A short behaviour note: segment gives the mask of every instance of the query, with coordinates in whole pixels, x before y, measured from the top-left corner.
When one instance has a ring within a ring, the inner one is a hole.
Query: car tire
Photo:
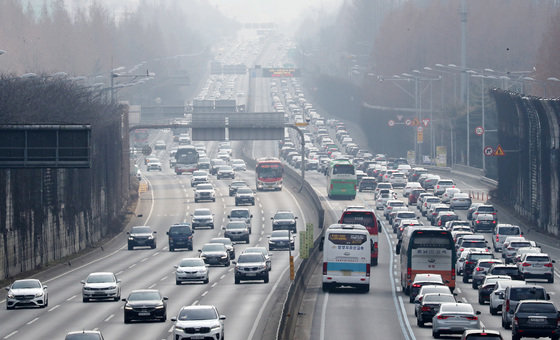
[[[440,333],[436,331],[432,331],[432,336],[437,339],[438,338],[440,338]]]
[[[230,261],[228,260],[225,265],[225,267],[229,267],[230,265]]]
[[[554,283],[554,276],[552,276],[547,279],[548,283]]]
[[[510,325],[506,322],[505,321],[503,317],[502,316],[501,323],[502,327],[505,329],[509,329],[510,327]]]
[[[198,199],[195,198],[194,201],[196,203],[198,203]]]
[[[89,298],[82,297],[84,298],[82,299],[84,303],[86,303],[90,301]]]
[[[128,246],[128,250],[133,250],[134,246],[130,244]]]
[[[212,225],[211,224],[210,229],[214,229],[214,225]]]
[[[11,307],[6,304],[6,310],[12,310],[15,308],[13,306]]]
[[[489,310],[491,315],[497,315],[498,313],[497,309],[492,307],[490,304]]]
[[[377,266],[378,264],[378,259],[376,258],[374,259],[372,259],[370,265],[373,266]]]
[[[252,206],[256,205],[255,204],[254,200],[252,203]]]
[[[114,298],[115,303],[116,302],[117,302],[121,300],[121,296],[120,295]]]
[[[325,292],[329,292],[333,289],[332,288],[331,284],[327,283],[322,283],[322,291]]]
[[[472,288],[474,289],[478,289],[478,284],[473,280],[472,284]]]
[[[180,285],[183,283],[181,281],[177,280],[176,281],[176,285]]]
[[[193,247],[192,245],[189,247],[188,248],[189,251],[193,251]]]
[[[127,324],[129,324],[131,321],[131,319],[126,317],[125,315],[124,319],[124,323]]]
[[[239,204],[236,200],[235,202],[235,206],[238,206]]]
[[[170,252],[174,252],[175,248],[172,246],[170,246],[169,249]]]
[[[214,198],[213,197],[212,202],[216,202],[216,199]]]
[[[418,327],[424,327],[424,322],[419,318],[417,318],[417,323]]]
[[[485,303],[483,299],[479,296],[478,298],[478,302],[480,305],[484,305]]]
[[[520,340],[521,338],[522,337],[517,334],[512,332],[512,340]],[[554,337],[551,337],[551,339],[554,339]]]
[[[234,283],[236,284],[240,284],[240,279],[236,277],[235,278]]]
[[[265,284],[268,283],[269,283],[269,278],[268,271],[267,273],[263,280]]]
[[[209,282],[209,278],[207,278],[204,280],[203,281],[204,284],[208,284]]]
[[[250,243],[250,239],[249,236],[245,239],[245,243],[248,244]]]
[[[467,275],[463,275],[462,282],[464,283],[468,283],[469,278],[468,277]]]
[[[149,247],[151,247],[151,249],[155,249],[156,248],[156,244],[155,243]]]

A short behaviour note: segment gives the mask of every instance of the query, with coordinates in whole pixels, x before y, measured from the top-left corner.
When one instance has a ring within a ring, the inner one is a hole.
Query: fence
[[[560,100],[525,96],[515,93],[495,89],[490,92],[496,102],[498,114],[498,137],[505,154],[498,159],[498,171],[499,185],[494,198],[512,206],[516,212],[534,224],[537,228],[555,235],[560,235]]]

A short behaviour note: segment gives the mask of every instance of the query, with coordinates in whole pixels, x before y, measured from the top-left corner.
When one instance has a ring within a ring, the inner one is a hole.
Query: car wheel
[[[174,247],[170,246],[169,249],[170,252],[172,252],[176,249]]]
[[[331,291],[332,288],[330,284],[328,283],[324,283],[323,282],[322,287],[323,292],[327,292]]]
[[[552,276],[548,278],[548,283],[554,283],[554,276]]]
[[[464,283],[468,283],[469,279],[467,275],[463,275],[462,282]]]
[[[245,240],[246,244],[249,244],[250,243],[250,239],[248,236]]]
[[[216,199],[215,198],[211,201],[216,202]]]
[[[478,284],[473,280],[472,284],[472,288],[474,289],[478,289]]]
[[[509,324],[506,323],[503,317],[502,316],[501,322],[502,326],[504,329],[509,329],[510,327],[509,328]]]
[[[7,310],[11,310],[15,308],[12,306],[10,306],[6,304],[6,308]]]
[[[127,324],[131,322],[131,319],[129,318],[125,315],[124,319],[124,323]]]
[[[198,203],[198,199],[195,198],[194,202],[197,203]]]
[[[424,327],[424,322],[419,318],[417,318],[417,325],[420,327]]]
[[[433,331],[432,334],[433,337],[436,338],[440,338],[440,333],[436,331]]]
[[[189,251],[193,251],[193,247],[192,245],[189,247],[188,248]]]
[[[484,303],[484,301],[479,295],[478,300],[479,304],[483,305]]]
[[[269,283],[269,277],[268,272],[264,278],[264,283]]]
[[[209,278],[207,278],[204,280],[203,281],[204,284],[208,284],[209,282]]]
[[[214,225],[212,225],[211,224],[210,229],[214,229]]]
[[[151,249],[155,249],[156,248],[156,244],[154,243],[155,244],[151,245]]]
[[[128,250],[133,250],[133,248],[134,246],[130,244],[128,246]]]
[[[83,297],[83,302],[86,303],[90,301],[89,298]]]
[[[233,283],[237,284],[240,284],[240,279],[237,277],[235,277],[235,282]]]
[[[512,340],[520,340],[521,338],[522,337],[517,334],[512,332]],[[556,339],[553,337],[551,337],[551,339]]]
[[[498,313],[496,308],[493,308],[490,304],[489,310],[491,315],[497,315]]]
[[[225,267],[229,267],[230,265],[230,261],[228,260],[225,265]]]
[[[254,200],[252,203],[252,206],[256,205],[255,204]]]
[[[165,322],[167,320],[167,316],[165,313],[164,316],[158,321],[163,322]]]
[[[235,206],[238,206],[239,204],[236,200],[235,202]]]
[[[120,295],[114,298],[115,303],[116,302],[117,302],[121,300],[121,296]]]
[[[180,280],[176,280],[176,285],[181,285],[182,282]]]

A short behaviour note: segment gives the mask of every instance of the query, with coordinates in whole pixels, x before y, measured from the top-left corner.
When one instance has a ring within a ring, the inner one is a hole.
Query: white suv
[[[178,340],[191,339],[196,338],[205,339],[209,338],[214,339],[224,339],[224,320],[227,318],[223,315],[220,315],[216,307],[211,305],[192,305],[188,306],[183,306],[176,317],[170,319],[175,323],[173,327],[173,339]]]
[[[552,264],[556,262],[550,258],[548,254],[540,253],[527,253],[522,255],[517,265],[520,272],[523,276],[524,279],[534,278],[538,278],[547,279],[549,283],[554,283],[554,268]]]
[[[439,179],[433,188],[433,191],[435,195],[439,196],[443,194],[447,188],[455,188],[455,184],[453,180],[447,179]]]

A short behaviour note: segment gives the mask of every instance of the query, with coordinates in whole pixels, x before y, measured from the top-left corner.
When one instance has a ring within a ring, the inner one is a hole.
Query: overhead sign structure
[[[487,156],[492,156],[494,155],[494,151],[492,147],[490,146],[486,146],[483,151],[486,157]]]
[[[505,156],[505,153],[501,145],[498,145],[494,153],[494,156]]]
[[[192,141],[201,141],[225,140],[227,131],[229,140],[279,140],[284,138],[284,114],[281,112],[244,113],[234,112],[226,112],[222,113],[192,113]]]
[[[272,78],[279,77],[300,77],[300,69],[296,68],[284,68],[281,67],[277,68],[262,68],[262,77],[274,77]]]
[[[481,126],[479,126],[475,128],[475,134],[480,136],[481,135],[485,134],[484,133],[484,128]]]

